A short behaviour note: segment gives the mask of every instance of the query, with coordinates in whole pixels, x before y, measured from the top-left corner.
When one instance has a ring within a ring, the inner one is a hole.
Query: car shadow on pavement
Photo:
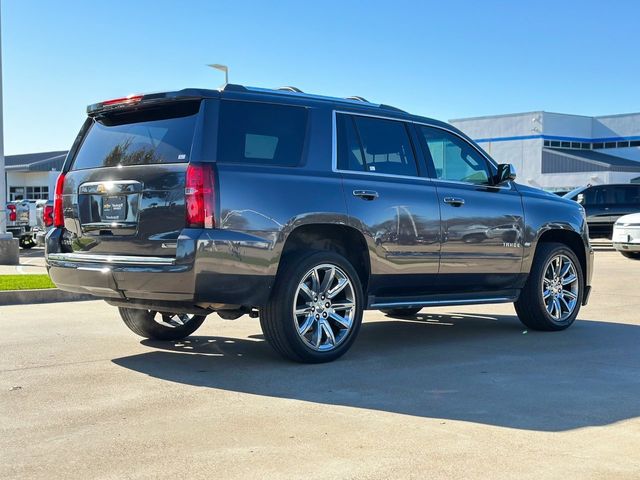
[[[141,342],[158,350],[112,360],[117,365],[167,381],[246,393],[384,411],[417,416],[466,421],[528,430],[557,431],[607,424],[640,416],[640,326],[594,321],[577,321],[569,330],[562,332],[526,332],[515,316],[487,316],[463,314],[444,315],[423,313],[412,319],[365,322],[351,351],[336,362],[316,365],[295,364],[280,359],[258,334],[248,338],[193,336],[181,342]]]

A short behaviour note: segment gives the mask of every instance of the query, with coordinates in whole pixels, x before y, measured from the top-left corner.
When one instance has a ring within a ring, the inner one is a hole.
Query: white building
[[[460,119],[449,121],[477,142],[499,163],[511,163],[515,165],[520,183],[555,191],[569,190],[581,185],[596,184],[640,182],[640,113],[592,117],[539,111],[533,112]]]
[[[56,180],[62,168],[67,152],[62,151],[27,154],[5,156],[7,196],[7,201],[26,199],[53,199]]]

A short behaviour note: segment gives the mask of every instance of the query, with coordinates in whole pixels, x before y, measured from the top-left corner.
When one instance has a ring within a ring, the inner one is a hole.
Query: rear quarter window
[[[253,102],[222,100],[220,108],[217,161],[223,163],[241,163],[284,166],[295,166],[301,163],[307,123],[307,109],[303,107]]]

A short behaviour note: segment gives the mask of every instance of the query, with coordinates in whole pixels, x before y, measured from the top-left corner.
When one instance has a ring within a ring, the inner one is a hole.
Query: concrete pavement
[[[352,350],[340,361],[323,365],[297,365],[280,360],[263,340],[257,320],[224,321],[213,315],[188,341],[174,343],[142,341],[124,327],[115,309],[100,301],[0,308],[0,475],[4,478],[240,478],[399,478],[638,479],[640,475],[640,335],[640,263],[613,252],[598,251],[592,300],[569,330],[557,333],[527,332],[514,315],[512,305],[426,309],[414,320],[392,320],[377,312],[367,312],[361,333]]]

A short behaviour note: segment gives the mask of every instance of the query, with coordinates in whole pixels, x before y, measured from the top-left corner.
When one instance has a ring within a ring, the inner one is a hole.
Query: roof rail
[[[351,97],[346,97],[346,100],[349,100],[362,102],[367,103],[371,103],[363,97],[359,96],[349,96]],[[406,113],[405,111],[396,107],[384,104],[379,104],[378,107],[396,111]]]
[[[228,83],[223,86],[221,90],[226,91],[247,91],[246,87],[242,85]]]
[[[363,97],[359,96],[349,96],[351,97],[346,97],[347,100],[352,100],[359,101],[369,103],[371,103]]]
[[[408,113],[404,110],[400,109],[400,108],[385,104],[379,104],[380,108],[383,108],[392,110],[404,113]]]
[[[281,86],[283,87],[278,87],[277,90],[293,92],[298,93],[304,93],[303,91],[296,87],[292,86]]]
[[[370,106],[392,110],[398,112],[407,113],[406,111],[389,105],[372,103],[360,96],[353,96],[345,98],[331,97],[305,93],[296,87],[290,86],[285,86],[274,89],[270,89],[258,87],[246,87],[242,85],[232,84],[226,84],[222,90],[225,91],[250,92],[255,92],[277,94],[281,92],[281,94],[286,94],[291,93],[302,94],[306,97],[332,101],[353,102],[364,103]]]

